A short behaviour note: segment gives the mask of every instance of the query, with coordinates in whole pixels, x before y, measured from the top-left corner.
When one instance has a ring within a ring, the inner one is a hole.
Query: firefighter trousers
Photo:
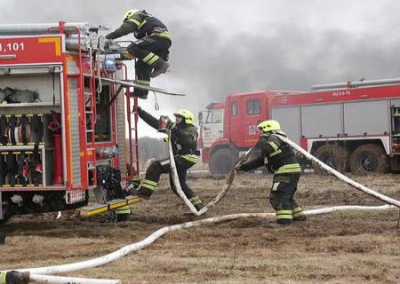
[[[300,174],[276,174],[273,178],[273,184],[271,189],[270,198],[270,202],[272,206],[276,212],[277,222],[279,224],[289,224],[295,221],[305,220],[305,216],[302,207],[300,207],[294,198],[294,195],[297,189],[297,185],[300,178]]]
[[[170,40],[163,38],[155,36],[148,36],[136,42],[129,45],[127,49],[129,53],[133,56],[138,59],[135,65],[135,70],[137,78],[137,83],[148,86],[150,85],[150,75],[153,68],[157,68],[162,65],[166,61],[168,61],[169,47],[170,49],[171,44]],[[143,89],[135,88],[134,91],[134,95],[140,97],[147,97],[148,91]]]
[[[161,175],[162,174],[170,173],[170,182],[171,188],[175,194],[179,196],[172,180],[170,158],[165,158],[167,159],[157,160],[152,163],[147,170],[145,178],[142,182],[139,191],[147,197],[150,197],[154,191],[157,185]],[[199,210],[204,207],[200,199],[186,183],[187,170],[195,164],[176,154],[174,158],[181,188],[185,195],[198,211]]]

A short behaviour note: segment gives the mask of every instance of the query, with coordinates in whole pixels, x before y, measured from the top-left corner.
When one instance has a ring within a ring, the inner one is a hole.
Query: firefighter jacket
[[[147,36],[152,36],[157,37],[164,38],[171,41],[171,37],[166,26],[158,19],[149,14],[144,10],[142,10],[132,15],[129,19],[125,20],[119,28],[112,32],[106,35],[106,39],[115,39],[121,37],[130,33],[134,34],[135,38],[141,39]]]
[[[282,135],[286,136],[282,131],[277,133],[272,133],[262,134],[259,139],[258,143],[258,147],[261,151],[261,155],[257,158],[246,163],[240,166],[240,170],[245,170],[245,171],[257,168],[265,164],[265,165],[269,171],[275,174],[297,174],[301,172],[301,169],[294,152],[292,148],[286,143],[279,139],[276,135]]]
[[[200,152],[197,148],[198,146],[197,142],[198,136],[198,132],[195,126],[187,124],[183,121],[175,126],[171,131],[171,136],[170,136],[173,152],[174,155],[178,155],[182,157],[193,164],[197,162]],[[144,120],[147,124],[154,128],[158,130],[159,120],[154,117],[150,114],[138,107],[138,113],[140,118]]]

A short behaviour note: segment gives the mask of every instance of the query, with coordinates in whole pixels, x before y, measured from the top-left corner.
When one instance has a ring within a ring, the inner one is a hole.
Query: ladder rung
[[[93,114],[93,111],[85,111],[86,114]]]
[[[89,133],[93,132],[93,130],[86,130],[87,133]]]
[[[94,151],[96,149],[94,148],[87,148],[87,151]]]

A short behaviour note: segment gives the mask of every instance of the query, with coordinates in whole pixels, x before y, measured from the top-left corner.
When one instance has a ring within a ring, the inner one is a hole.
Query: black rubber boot
[[[159,65],[160,66],[156,66],[152,73],[150,75],[151,78],[154,78],[166,72],[170,66],[170,64],[169,63],[165,61],[161,61]]]
[[[152,190],[141,187],[137,188],[139,189],[130,189],[128,190],[128,194],[133,196],[137,196],[145,199],[149,199],[153,192]]]

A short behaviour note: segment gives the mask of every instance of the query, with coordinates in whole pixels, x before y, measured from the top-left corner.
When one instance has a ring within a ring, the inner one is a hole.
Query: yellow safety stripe
[[[136,83],[143,85],[149,86],[150,85],[150,81],[142,80],[136,80]]]
[[[143,58],[143,62],[147,63],[149,60],[155,56],[158,56],[152,52],[150,52],[147,56]]]
[[[146,23],[148,22],[145,20],[143,20],[142,23],[141,22],[139,26],[138,24],[138,29],[139,29]]]
[[[171,40],[171,35],[168,31],[164,31],[160,33],[152,33],[151,36],[156,36],[165,38]]]
[[[131,18],[126,21],[130,21],[134,23],[139,27],[144,23],[140,23],[138,20]]]
[[[195,196],[190,199],[188,200],[194,205],[200,204],[202,203],[199,197],[197,196]]]
[[[290,173],[300,173],[301,171],[301,169],[299,163],[296,163],[292,164],[288,164],[280,167],[275,173],[275,174]]]
[[[281,149],[278,150],[270,154],[270,157],[272,157],[283,152],[282,151]]]
[[[123,206],[125,207],[121,207],[115,210],[116,214],[127,214],[131,213],[131,210],[129,206]]]
[[[276,214],[277,219],[291,219],[291,220],[293,219],[292,214],[292,210],[278,210],[277,209]]]
[[[169,137],[165,137],[164,139],[163,137],[163,141],[167,143],[169,142]]]
[[[144,179],[142,185],[144,188],[149,189],[154,191],[155,187],[156,189],[157,184],[158,183],[150,180]]]
[[[0,274],[0,284],[6,284],[6,277],[7,271],[1,271]]]
[[[196,155],[192,154],[188,154],[186,155],[182,155],[181,157],[192,163],[197,163],[199,157]]]
[[[156,62],[159,58],[159,56],[154,56],[154,57],[146,63],[149,65],[155,64],[153,63]]]
[[[304,216],[305,215],[303,211],[295,213],[292,214],[293,218],[296,218],[300,216]]]
[[[269,142],[270,146],[274,148],[275,152],[276,151],[280,148],[279,147],[275,142]]]
[[[144,181],[142,182],[152,185],[157,186],[158,183],[151,180],[144,179]]]
[[[292,209],[292,213],[298,213],[303,211],[303,208],[302,207],[298,207],[294,209]]]

